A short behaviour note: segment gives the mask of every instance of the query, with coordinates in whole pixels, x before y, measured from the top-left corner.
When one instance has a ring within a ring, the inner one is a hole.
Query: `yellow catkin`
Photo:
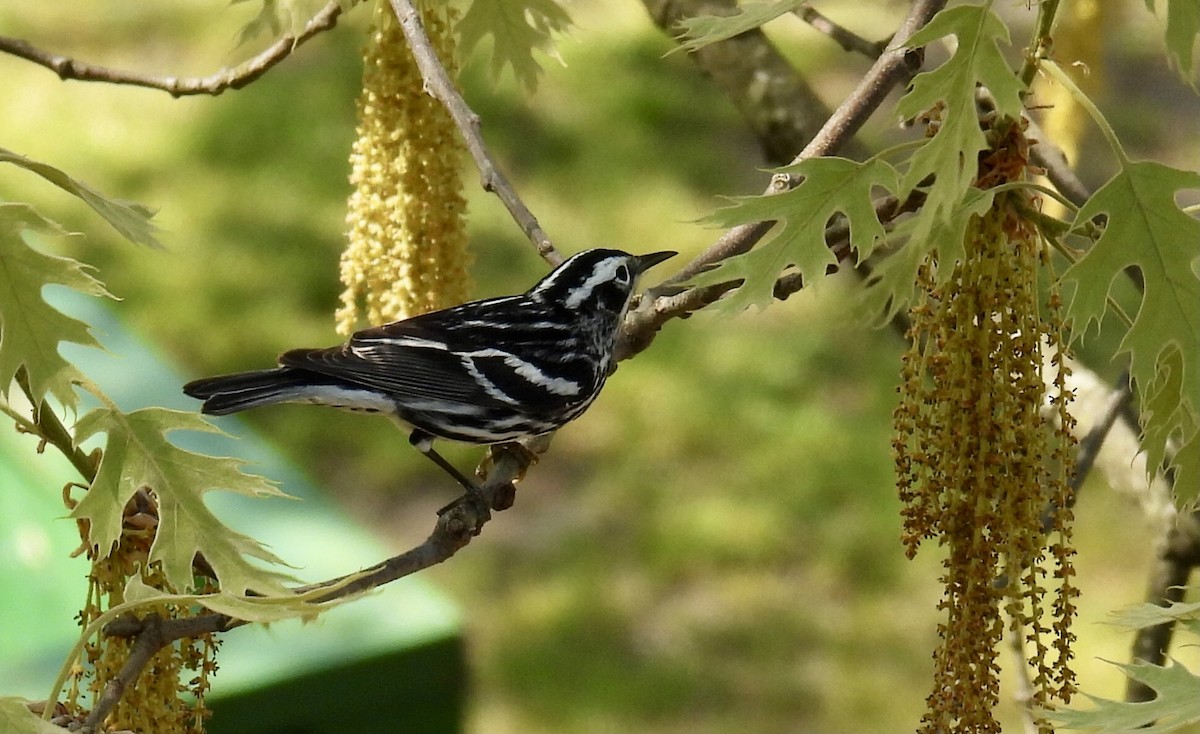
[[[213,653],[217,643],[209,633],[198,637],[179,640],[158,650],[142,671],[134,685],[129,686],[103,722],[106,731],[173,732],[180,734],[202,734],[209,711],[203,704],[210,676],[215,668]],[[99,558],[94,549],[87,545],[91,566],[87,598],[78,618],[81,626],[86,627],[108,610],[124,602],[124,591],[130,579],[136,576],[147,586],[169,592],[177,591],[168,584],[159,564],[148,561],[158,524],[145,519],[157,517],[157,500],[152,491],[142,490],[126,507],[126,520],[116,549],[104,558]],[[102,632],[85,642],[82,661],[72,673],[72,682],[66,702],[67,710],[77,718],[85,718],[88,708],[82,699],[85,688],[94,704],[125,665],[132,648],[129,638],[108,636]],[[177,619],[195,615],[200,609],[173,605],[163,605],[154,612],[167,619]],[[81,538],[88,543],[87,527],[81,527]],[[213,587],[205,585],[199,591],[213,591]],[[195,677],[185,678],[186,672],[195,672]],[[74,506],[73,500],[67,500],[68,509]],[[150,614],[144,608],[139,614]]]
[[[1033,707],[1069,700],[1073,687],[1070,622],[1074,614],[1070,537],[1069,478],[1072,452],[1064,368],[1058,360],[1048,381],[1043,374],[1042,350],[1062,348],[1057,295],[1045,309],[1039,307],[1038,272],[1045,263],[1042,244],[1026,215],[1036,203],[1027,195],[1012,191],[996,195],[992,209],[967,224],[963,262],[943,264],[931,256],[921,271],[917,302],[911,310],[910,347],[904,357],[894,446],[907,552],[912,557],[923,540],[935,538],[946,550],[940,643],[934,654],[934,684],[920,732],[1000,732],[992,711],[999,700],[998,646],[1007,629],[1028,644]],[[987,187],[1025,176],[1027,142],[1016,125],[1002,134],[993,133],[993,153],[981,162],[980,187]],[[1047,592],[1051,574],[1058,588]]]
[[[463,146],[444,107],[424,90],[422,77],[389,4],[378,1],[364,55],[363,88],[358,101],[358,129],[351,156],[353,191],[347,203],[348,245],[340,260],[341,279],[345,287],[336,315],[337,331],[347,335],[363,322],[380,324],[464,301],[469,290],[467,250],[461,172]],[[429,3],[422,15],[428,33],[445,65],[454,74],[453,10],[443,3]]]

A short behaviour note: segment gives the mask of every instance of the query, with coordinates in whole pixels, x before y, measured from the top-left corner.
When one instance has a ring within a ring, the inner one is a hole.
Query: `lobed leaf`
[[[168,583],[180,591],[193,589],[193,559],[199,552],[217,574],[222,591],[234,594],[283,592],[285,575],[250,563],[248,557],[278,565],[283,562],[254,539],[227,528],[204,504],[205,493],[218,489],[251,496],[286,496],[264,478],[241,472],[241,460],[211,457],[180,449],[169,441],[167,434],[177,430],[220,432],[197,414],[152,407],[125,414],[111,405],[93,410],[80,418],[74,429],[79,443],[100,432],[108,436],[95,482],[70,516],[90,522],[90,539],[102,558],[113,551],[121,533],[123,509],[139,487],[151,487],[158,499],[159,522],[149,559],[161,564]]]
[[[920,239],[928,235],[936,222],[948,218],[977,178],[979,153],[987,146],[976,107],[976,89],[980,84],[990,90],[1000,114],[1016,119],[1022,111],[1021,92],[1025,89],[1005,58],[1000,45],[1010,43],[1007,27],[988,5],[962,5],[943,10],[909,39],[908,46],[916,49],[952,34],[958,42],[952,57],[938,67],[916,76],[907,92],[898,103],[898,113],[904,119],[911,119],[931,109],[941,109],[937,130],[912,157],[900,185],[899,197],[904,198],[932,175],[926,201],[918,216],[914,236]]]
[[[1200,4],[1195,0],[1166,0],[1167,6],[1165,41],[1169,60],[1186,83],[1196,86],[1194,49],[1197,35],[1200,35]],[[1155,0],[1145,0],[1147,9],[1154,13],[1155,7]]]
[[[457,24],[463,55],[467,54],[487,36],[494,38],[490,66],[494,77],[498,78],[506,66],[511,68],[517,81],[530,92],[535,92],[541,68],[532,54],[536,50],[554,57],[553,36],[566,30],[570,25],[570,17],[556,0],[473,0],[465,14]]]
[[[1093,323],[1099,323],[1107,311],[1109,291],[1114,280],[1127,268],[1136,267],[1144,279],[1144,296],[1133,323],[1121,343],[1119,353],[1129,352],[1130,374],[1138,388],[1142,407],[1143,443],[1151,468],[1159,467],[1173,440],[1179,449],[1172,461],[1179,471],[1174,482],[1181,499],[1193,500],[1200,485],[1200,326],[1200,275],[1196,272],[1200,253],[1200,221],[1184,213],[1175,202],[1179,190],[1200,189],[1200,174],[1149,161],[1126,162],[1122,170],[1092,196],[1076,216],[1074,227],[1078,229],[1102,216],[1107,223],[1093,247],[1061,277],[1070,294],[1065,316],[1074,323],[1077,337],[1082,337]]]
[[[99,348],[87,324],[62,313],[44,300],[42,292],[47,285],[63,285],[89,295],[111,297],[100,282],[89,274],[87,266],[72,259],[41,253],[24,240],[28,232],[37,232],[52,236],[63,236],[69,234],[27,204],[15,203],[0,203],[0,395],[7,395],[19,370],[24,369],[34,401],[40,404],[48,393],[62,405],[74,409],[78,402],[73,383],[80,373],[58,353],[59,344],[65,341]]]
[[[1130,678],[1151,688],[1158,694],[1154,700],[1134,703],[1089,697],[1096,707],[1086,711],[1061,709],[1045,712],[1046,716],[1065,728],[1093,732],[1147,732],[1151,734],[1164,734],[1200,722],[1200,679],[1178,662],[1173,661],[1169,667],[1141,663],[1127,664],[1113,663]]]
[[[678,25],[682,32],[680,36],[681,42],[675,50],[695,51],[711,44],[726,40],[742,33],[755,29],[780,16],[794,11],[807,0],[751,0],[738,6],[733,14],[724,16],[706,15],[687,18],[680,21]]]
[[[935,252],[939,267],[938,280],[948,278],[953,271],[952,264],[964,258],[964,244],[967,228],[973,216],[981,216],[991,208],[995,194],[994,190],[982,190],[971,188],[949,212],[944,220],[906,220],[893,230],[891,237],[904,240],[904,245],[886,258],[876,267],[869,280],[864,303],[867,313],[875,315],[878,325],[884,325],[911,302],[920,266],[931,251]],[[922,226],[929,228],[918,236],[913,231]]]
[[[150,220],[154,212],[143,205],[108,197],[84,183],[70,176],[56,167],[27,158],[4,148],[0,148],[0,163],[10,163],[36,174],[58,187],[82,200],[123,236],[134,243],[153,248],[162,248],[156,237],[157,228]]]
[[[881,158],[862,163],[842,158],[812,158],[796,165],[779,170],[802,178],[794,188],[777,194],[735,198],[733,206],[715,211],[705,221],[724,228],[747,222],[778,221],[773,238],[748,252],[722,262],[720,266],[702,275],[697,282],[703,285],[742,279],[745,283],[723,302],[724,307],[740,310],[754,304],[763,308],[772,301],[774,281],[786,270],[794,267],[807,285],[824,277],[828,267],[838,263],[825,241],[825,226],[837,215],[844,215],[849,225],[851,246],[864,258],[886,233],[874,210],[872,195],[876,189],[894,190],[897,185],[897,172]]]

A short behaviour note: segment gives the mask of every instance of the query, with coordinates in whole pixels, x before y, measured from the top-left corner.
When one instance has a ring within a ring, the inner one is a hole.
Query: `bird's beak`
[[[635,273],[639,275],[654,266],[678,254],[676,251],[660,251],[637,256],[635,258],[631,264]]]

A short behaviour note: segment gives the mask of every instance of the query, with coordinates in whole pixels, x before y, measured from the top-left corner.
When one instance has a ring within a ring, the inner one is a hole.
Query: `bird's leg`
[[[481,516],[485,517],[489,515],[489,504],[484,496],[482,488],[464,475],[432,447],[434,437],[420,430],[414,430],[410,435],[409,440],[410,444],[440,467],[460,484],[466,492],[465,498],[460,498],[438,510],[438,515],[442,515],[465,499],[475,505]]]

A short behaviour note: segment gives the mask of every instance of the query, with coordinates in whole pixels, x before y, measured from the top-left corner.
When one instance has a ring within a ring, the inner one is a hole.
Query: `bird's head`
[[[563,306],[573,311],[586,314],[601,313],[623,314],[630,302],[639,276],[651,267],[676,255],[672,250],[636,255],[613,249],[591,249],[579,253],[569,258],[532,288],[528,295],[541,301]]]

